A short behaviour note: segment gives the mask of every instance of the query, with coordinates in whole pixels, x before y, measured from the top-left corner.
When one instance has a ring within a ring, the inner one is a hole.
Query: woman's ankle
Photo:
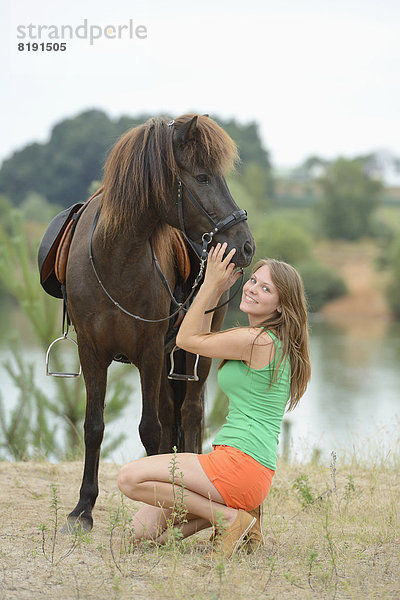
[[[224,524],[226,528],[230,527],[235,521],[239,513],[239,510],[234,508],[226,507],[229,508],[229,511],[226,511],[224,515]]]

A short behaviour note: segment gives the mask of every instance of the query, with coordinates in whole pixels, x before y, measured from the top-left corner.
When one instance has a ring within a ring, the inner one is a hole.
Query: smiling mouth
[[[252,298],[245,294],[245,301],[249,303],[257,303],[257,301],[256,301]]]

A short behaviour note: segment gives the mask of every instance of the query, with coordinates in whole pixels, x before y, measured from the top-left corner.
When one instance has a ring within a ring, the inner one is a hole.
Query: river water
[[[332,452],[350,458],[354,452],[358,459],[388,461],[399,452],[400,424],[400,324],[386,321],[368,321],[355,319],[347,321],[327,321],[315,315],[311,319],[312,378],[308,389],[299,406],[284,418],[290,433],[281,438],[280,453],[286,445],[291,460],[306,461],[318,454],[324,462],[329,461]],[[0,342],[0,386],[6,413],[15,403],[18,393],[2,365],[9,356],[9,338],[13,323],[17,322],[23,341],[22,353],[25,360],[33,365],[36,383],[45,391],[50,391],[54,380],[44,375],[44,353],[33,344],[23,317],[14,315],[11,320],[2,314]],[[109,425],[108,432],[113,435],[122,431],[128,435],[126,441],[112,453],[111,459],[119,464],[143,454],[138,432],[141,409],[140,390],[137,370],[131,366],[116,365],[112,368],[124,369],[134,391],[121,419]],[[216,391],[216,365],[214,365],[207,384],[207,398],[206,413],[210,410]],[[205,449],[209,446],[210,440],[206,440]]]

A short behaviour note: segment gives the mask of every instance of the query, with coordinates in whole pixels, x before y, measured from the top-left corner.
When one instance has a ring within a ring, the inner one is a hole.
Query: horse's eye
[[[207,174],[198,174],[200,175],[196,176],[196,180],[201,184],[207,184],[209,183],[209,179]]]

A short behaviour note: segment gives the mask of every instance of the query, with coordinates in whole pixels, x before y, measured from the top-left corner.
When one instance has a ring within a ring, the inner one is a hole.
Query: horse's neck
[[[159,224],[156,219],[152,222],[148,219],[135,223],[135,226],[124,231],[119,232],[116,236],[110,237],[105,234],[103,229],[99,230],[98,235],[102,236],[106,252],[135,256],[139,259],[143,255],[148,254],[150,247],[150,242],[154,233],[157,229]]]
[[[135,289],[137,293],[146,288],[150,281],[153,291],[156,285],[162,287],[162,281],[155,267],[153,251],[156,255],[160,269],[173,290],[176,276],[172,228],[165,228],[157,222],[154,226],[144,228],[136,232],[124,232],[112,239],[104,239],[102,248],[95,249],[95,253],[101,260],[103,272],[107,273],[107,279],[110,289],[119,289],[122,296],[127,295],[132,298],[132,282],[135,282]],[[101,236],[103,232],[97,231],[99,236],[97,240],[101,245]]]

